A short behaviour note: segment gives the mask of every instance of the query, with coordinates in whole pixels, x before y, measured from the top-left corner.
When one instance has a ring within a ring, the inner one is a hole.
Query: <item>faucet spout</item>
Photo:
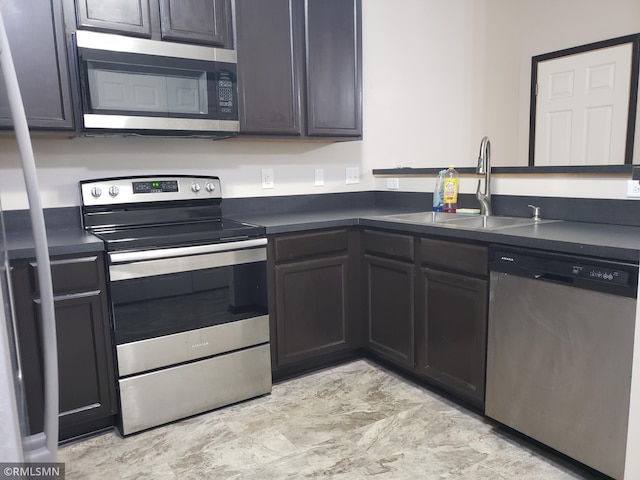
[[[489,139],[486,135],[481,142],[476,171],[476,174],[480,175],[484,175],[484,188],[481,192],[481,187],[482,179],[478,180],[478,185],[476,195],[481,207],[481,215],[488,216],[492,215],[490,186],[491,174],[490,151],[490,143]]]

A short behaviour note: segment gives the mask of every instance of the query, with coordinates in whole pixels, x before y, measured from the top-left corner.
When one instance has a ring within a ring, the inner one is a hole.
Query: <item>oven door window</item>
[[[113,309],[115,340],[117,345],[162,336],[259,316],[267,314],[266,265],[264,261],[252,263],[115,281],[111,283],[111,297]]]

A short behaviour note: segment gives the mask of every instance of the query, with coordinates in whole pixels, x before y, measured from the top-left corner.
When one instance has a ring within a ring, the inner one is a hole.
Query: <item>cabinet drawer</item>
[[[80,292],[100,289],[104,282],[103,276],[102,259],[102,255],[92,255],[92,256],[68,258],[57,258],[51,260],[52,283],[53,283],[54,294],[58,295],[75,292]],[[33,293],[35,297],[40,297],[39,284],[37,280],[37,264],[34,262],[29,262],[29,275]]]
[[[283,237],[277,237],[274,239],[275,261],[277,262],[293,260],[341,252],[346,252],[348,245],[348,236],[346,228],[339,230],[335,230],[292,235]]]
[[[424,264],[443,267],[447,269],[481,275],[488,275],[488,246],[475,245],[443,240],[439,240],[427,238],[420,238],[421,262]]]
[[[366,252],[413,261],[414,259],[414,240],[412,236],[378,231],[365,230],[364,235],[364,247]]]

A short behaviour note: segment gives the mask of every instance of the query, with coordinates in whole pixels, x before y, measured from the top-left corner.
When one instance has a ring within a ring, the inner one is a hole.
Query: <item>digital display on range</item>
[[[174,180],[167,181],[166,179],[162,181],[144,181],[132,182],[133,193],[155,193],[174,192],[178,192],[178,182]]]

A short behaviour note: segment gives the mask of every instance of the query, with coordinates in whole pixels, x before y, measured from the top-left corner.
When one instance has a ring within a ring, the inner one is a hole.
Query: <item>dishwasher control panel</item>
[[[600,281],[618,283],[618,284],[627,285],[629,278],[629,272],[623,270],[613,269],[581,264],[573,264],[571,267],[571,271],[572,275],[578,276]]]
[[[593,290],[607,292],[635,298],[637,294],[638,272],[638,265],[634,264],[573,255],[563,254],[541,250],[526,249],[499,245],[491,245],[489,250],[490,254],[490,270],[520,276]]]

